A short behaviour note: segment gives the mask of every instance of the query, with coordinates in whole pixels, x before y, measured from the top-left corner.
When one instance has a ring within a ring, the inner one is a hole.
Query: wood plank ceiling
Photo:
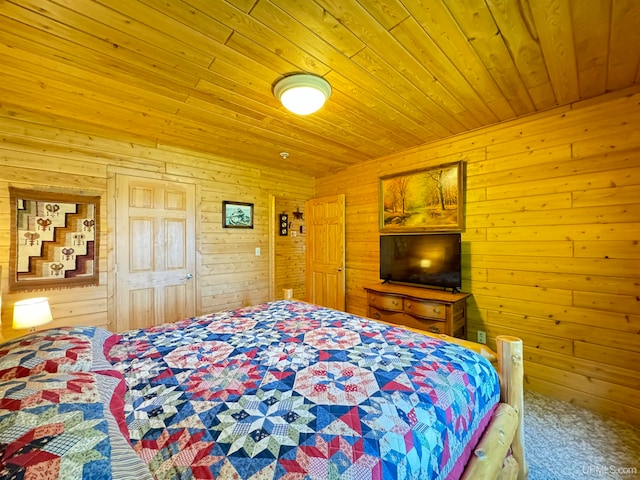
[[[168,149],[183,148],[320,176],[353,164],[459,133],[637,84],[640,78],[640,0],[105,0],[0,0],[0,119],[9,122],[16,119]],[[320,112],[303,118],[287,112],[271,94],[277,79],[294,72],[307,72],[324,77],[333,87],[333,95]],[[284,150],[290,154],[286,161],[278,154]]]

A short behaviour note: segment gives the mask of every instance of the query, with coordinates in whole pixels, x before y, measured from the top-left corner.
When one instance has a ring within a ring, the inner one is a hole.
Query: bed
[[[438,479],[471,478],[526,478],[526,469],[521,442],[521,375],[500,376],[486,357],[450,341],[303,302],[284,300],[192,318],[162,326],[113,334],[97,327],[77,327],[40,332],[0,345],[0,478],[227,479]],[[518,340],[500,342],[498,363],[519,364]]]

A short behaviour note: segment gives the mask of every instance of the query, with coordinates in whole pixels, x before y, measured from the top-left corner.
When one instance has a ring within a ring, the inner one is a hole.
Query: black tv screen
[[[461,285],[461,235],[457,233],[446,233],[448,234],[388,235],[380,235],[380,278],[385,281],[425,286],[452,288],[455,292]]]

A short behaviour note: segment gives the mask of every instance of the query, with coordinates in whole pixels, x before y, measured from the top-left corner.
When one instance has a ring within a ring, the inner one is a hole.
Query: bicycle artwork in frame
[[[253,228],[253,204],[249,203],[229,201],[222,201],[222,214],[223,228]]]

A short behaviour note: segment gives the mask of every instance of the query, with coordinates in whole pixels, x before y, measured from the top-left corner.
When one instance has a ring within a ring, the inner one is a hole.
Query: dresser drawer
[[[420,330],[429,333],[463,337],[466,335],[466,300],[471,294],[449,292],[389,283],[366,286],[367,316],[381,321]]]
[[[438,321],[429,321],[416,318],[415,322],[411,321],[407,322],[407,326],[415,328],[428,332],[442,334],[450,334],[447,332],[445,323]]]
[[[409,316],[399,311],[392,311],[383,309],[379,309],[373,306],[369,305],[368,310],[368,317],[376,320],[380,320],[386,322],[402,325],[406,322]]]
[[[404,299],[404,310],[409,314],[436,319],[441,319],[443,322],[446,318],[446,305],[442,303],[430,301],[408,299]]]
[[[377,307],[381,309],[395,311],[403,311],[403,298],[395,295],[388,295],[376,293],[369,293],[368,301],[369,305]]]
[[[448,334],[445,323],[441,321],[432,321],[414,317],[403,312],[395,312],[386,310],[382,310],[369,305],[368,316],[373,319],[391,323],[401,326],[405,326],[421,330],[426,332],[437,333],[443,333]]]

